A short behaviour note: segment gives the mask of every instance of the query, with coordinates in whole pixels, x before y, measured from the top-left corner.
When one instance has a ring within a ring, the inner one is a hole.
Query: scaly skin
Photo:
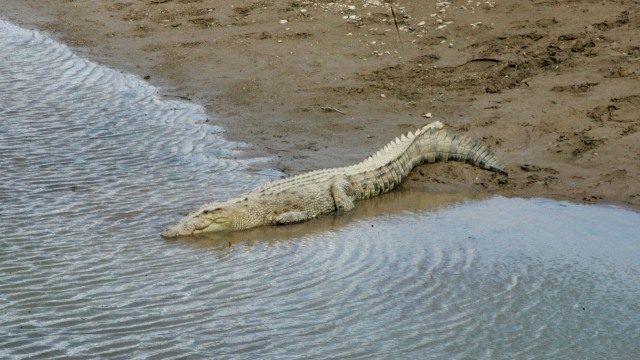
[[[466,135],[446,130],[441,122],[434,122],[414,132],[403,135],[390,143],[381,150],[360,163],[352,166],[314,171],[272,182],[240,196],[223,202],[215,202],[204,205],[181,220],[177,225],[165,229],[161,236],[169,238],[181,236],[190,236],[208,232],[225,231],[239,231],[259,226],[289,224],[309,220],[319,215],[336,211],[349,211],[354,208],[354,201],[369,198],[391,190],[401,183],[413,168],[419,164],[451,160],[462,161],[488,170],[505,173],[504,166],[485,145]]]

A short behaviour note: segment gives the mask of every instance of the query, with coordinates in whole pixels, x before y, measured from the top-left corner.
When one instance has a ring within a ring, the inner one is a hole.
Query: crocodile
[[[402,135],[389,143],[385,147],[358,164],[346,167],[317,170],[271,182],[239,196],[225,201],[208,203],[186,216],[174,226],[164,229],[161,236],[168,238],[196,235],[209,232],[230,231],[238,231],[261,226],[290,224],[310,220],[320,215],[336,211],[345,212],[354,209],[354,201],[373,197],[396,188],[408,175],[413,168],[419,164],[453,160],[460,161],[491,171],[506,174],[505,167],[489,149],[486,145],[468,135],[446,129],[442,122],[436,121],[416,130]]]

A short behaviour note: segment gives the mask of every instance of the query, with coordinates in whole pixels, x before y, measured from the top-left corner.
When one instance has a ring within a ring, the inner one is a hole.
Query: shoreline
[[[273,156],[274,160],[264,165],[291,174],[326,167],[344,166],[359,162],[397,136],[437,119],[485,141],[507,165],[509,179],[459,163],[444,163],[421,166],[414,171],[401,187],[424,191],[482,191],[510,197],[547,198],[586,203],[616,204],[640,210],[640,86],[640,41],[634,36],[640,29],[640,11],[632,4],[503,4],[495,0],[476,8],[466,4],[447,5],[410,1],[394,5],[398,32],[388,6],[377,0],[322,2],[306,1],[188,0],[115,3],[105,0],[78,2],[59,0],[7,0],[3,16],[18,25],[46,31],[90,60],[136,74],[163,90],[163,96],[197,102],[206,108],[212,124],[222,127],[228,140],[250,144],[247,157]]]

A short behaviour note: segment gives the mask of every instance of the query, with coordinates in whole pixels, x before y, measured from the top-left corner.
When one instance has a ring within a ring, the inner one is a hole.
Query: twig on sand
[[[398,24],[396,18],[395,11],[394,13],[393,5],[389,3],[391,11],[393,18],[395,26],[399,40],[400,44],[402,44],[402,41],[400,35]]]
[[[339,113],[346,116],[348,115],[342,111],[339,110],[335,108],[331,107],[324,106],[324,107],[319,108],[324,111],[331,112],[331,111]]]
[[[272,151],[281,152],[290,152],[289,150],[283,149],[276,149],[268,146],[264,146],[264,148],[265,148]]]
[[[165,94],[162,96],[167,97],[177,98],[180,99],[189,101],[193,100],[190,97],[181,95]]]

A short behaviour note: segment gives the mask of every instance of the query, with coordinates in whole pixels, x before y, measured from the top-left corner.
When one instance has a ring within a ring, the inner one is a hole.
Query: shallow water
[[[176,221],[181,213],[211,200],[244,191],[269,179],[268,173],[250,173],[251,160],[243,159],[242,145],[223,140],[220,129],[207,124],[203,109],[190,103],[162,100],[157,90],[132,76],[98,66],[75,56],[69,49],[44,36],[0,21],[0,229],[0,358],[298,358],[572,358],[634,359],[640,352],[640,213],[615,207],[589,206],[544,200],[486,198],[470,194],[425,194],[400,191],[357,204],[355,212],[293,226],[257,229],[238,234],[177,241],[159,239],[161,227]]]

